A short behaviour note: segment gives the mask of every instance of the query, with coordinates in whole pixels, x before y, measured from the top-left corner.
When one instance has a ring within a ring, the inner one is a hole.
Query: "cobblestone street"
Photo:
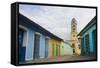
[[[93,56],[78,56],[74,55],[72,56],[64,56],[51,58],[39,59],[32,61],[28,61],[25,63],[39,63],[52,62],[56,62],[69,61],[75,61],[88,60],[94,60],[96,58]]]

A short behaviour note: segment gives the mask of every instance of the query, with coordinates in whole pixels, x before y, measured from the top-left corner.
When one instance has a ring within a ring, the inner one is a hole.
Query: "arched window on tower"
[[[75,37],[75,35],[72,36]]]
[[[75,27],[75,25],[72,26]]]
[[[73,28],[73,32],[75,32],[75,28]]]

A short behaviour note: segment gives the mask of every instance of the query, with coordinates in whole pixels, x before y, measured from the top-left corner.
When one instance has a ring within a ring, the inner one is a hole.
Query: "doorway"
[[[49,57],[48,56],[48,52],[49,48],[48,49],[49,45],[49,39],[47,38],[45,38],[45,58]]]
[[[18,40],[19,44],[18,42],[19,46],[19,60],[20,62],[24,62],[25,60],[26,47],[24,45],[23,47],[24,37],[25,31],[23,29],[19,28],[19,30]]]
[[[59,49],[57,44],[56,47],[56,56],[58,56],[58,49]]]
[[[39,57],[39,53],[40,41],[40,35],[36,34],[35,34],[34,47],[34,56],[33,57],[34,59],[38,59]]]

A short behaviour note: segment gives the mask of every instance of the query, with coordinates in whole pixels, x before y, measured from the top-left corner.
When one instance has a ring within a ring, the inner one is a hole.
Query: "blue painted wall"
[[[34,53],[34,40],[35,36],[34,38],[36,31],[33,30],[25,26],[23,26],[29,30],[27,30],[28,36],[28,45],[26,47],[26,54],[25,59],[26,61],[33,60],[35,59],[33,59]],[[45,36],[41,34],[40,36],[40,40],[39,53],[39,57],[41,58],[45,58],[45,53],[49,54],[48,53],[48,52],[47,49],[48,51],[48,46],[49,42],[47,40],[47,44],[46,42],[45,39],[46,41],[46,36]],[[46,48],[45,49],[45,47],[46,47]]]

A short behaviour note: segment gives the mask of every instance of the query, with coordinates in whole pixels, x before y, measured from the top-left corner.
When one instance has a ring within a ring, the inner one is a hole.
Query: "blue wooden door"
[[[25,57],[26,47],[23,47],[23,41],[24,31],[21,29],[19,29],[19,60],[20,62],[24,62],[25,61]]]

